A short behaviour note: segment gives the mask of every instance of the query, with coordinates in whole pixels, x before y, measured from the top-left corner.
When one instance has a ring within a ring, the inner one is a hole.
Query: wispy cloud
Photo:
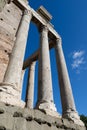
[[[80,67],[82,71],[82,67],[84,63],[85,64],[86,63],[85,56],[85,51],[81,50],[79,51],[74,51],[71,56],[72,56],[72,65],[71,63],[72,69],[76,69],[76,74],[77,72],[80,73]]]
[[[85,63],[84,58],[85,57],[81,57],[81,58],[78,59],[78,58],[74,60],[72,64],[71,63],[72,67],[73,68],[78,68],[80,65]]]
[[[84,55],[85,51],[78,51],[76,52],[77,51],[73,52],[73,59],[75,59],[80,58]]]

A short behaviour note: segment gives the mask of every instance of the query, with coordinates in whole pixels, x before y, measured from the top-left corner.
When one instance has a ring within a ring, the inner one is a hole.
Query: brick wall
[[[21,19],[22,13],[22,12],[15,4],[11,3],[12,4],[7,4],[4,8],[2,12],[0,12],[0,82],[2,82],[7,68],[9,62],[10,54],[11,54],[14,43],[14,42],[16,35],[19,24]]]

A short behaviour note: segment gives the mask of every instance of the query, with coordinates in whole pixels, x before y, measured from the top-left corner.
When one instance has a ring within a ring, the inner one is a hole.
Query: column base
[[[69,109],[68,111],[63,113],[62,117],[73,121],[74,123],[80,125],[80,126],[84,126],[84,123],[81,121],[79,116],[77,112],[73,110]]]
[[[50,115],[56,117],[60,118],[59,117],[61,118],[60,114],[57,112],[55,105],[53,102],[49,102],[43,101],[42,102],[38,102],[36,106],[36,109],[38,109],[45,113],[45,114]]]
[[[15,106],[19,106],[23,108],[24,108],[25,104],[22,100],[21,102],[20,92],[22,92],[16,89],[15,88],[12,84],[4,83],[0,83],[0,102],[4,102],[6,104]]]

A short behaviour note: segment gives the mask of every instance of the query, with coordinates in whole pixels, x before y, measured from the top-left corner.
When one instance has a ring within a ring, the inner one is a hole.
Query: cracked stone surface
[[[86,128],[82,126],[80,126],[74,123],[73,121],[62,118],[53,117],[43,113],[44,112],[42,112],[38,110],[29,109],[25,108],[24,109],[22,108],[9,105],[3,104],[5,103],[0,103],[0,130],[30,130],[28,129],[33,130],[86,130]]]

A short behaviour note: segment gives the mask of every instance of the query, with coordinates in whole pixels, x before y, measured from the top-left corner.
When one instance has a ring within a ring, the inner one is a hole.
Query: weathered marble
[[[22,98],[23,86],[25,73],[25,70],[22,70],[21,73],[20,85],[19,85],[21,89],[20,94],[20,100]]]
[[[35,106],[39,109],[45,110],[47,112],[51,114],[49,111],[53,111],[56,112],[56,108],[54,104],[53,97],[52,82],[51,76],[50,61],[49,49],[48,40],[48,30],[46,26],[41,26],[40,31],[40,45],[39,60],[39,68],[38,72],[39,70],[38,83],[38,97],[37,106]]]
[[[9,89],[9,84],[11,84],[10,86],[13,86],[11,91],[10,91],[9,95],[13,98],[14,95],[15,97],[14,93],[12,96],[11,94],[13,90],[13,87],[16,91],[16,94],[18,90],[19,92],[19,98],[17,95],[17,100],[20,100],[21,102],[20,93],[20,92],[22,88],[20,88],[21,73],[22,69],[24,56],[26,45],[28,33],[29,28],[29,24],[32,16],[31,14],[32,13],[26,10],[25,11],[22,18],[19,29],[17,35],[14,47],[13,48],[9,63],[4,79],[4,83],[2,83],[3,85],[1,86],[2,92],[3,90],[2,88],[6,88],[7,91]],[[14,105],[14,101],[11,100],[11,101],[7,103],[12,104]],[[2,101],[3,96],[2,98],[1,96],[0,100]],[[5,82],[5,87],[4,85]],[[7,83],[7,87],[6,85]],[[3,95],[4,97],[4,94]]]
[[[79,116],[76,110],[73,96],[71,86],[69,77],[66,64],[62,48],[62,43],[61,39],[62,38],[56,40],[55,50],[56,52],[56,57],[58,72],[59,81],[60,91],[61,98],[62,108],[62,114],[64,118],[69,118],[75,122],[75,123],[83,125],[83,124],[80,120]]]
[[[38,15],[39,13],[41,17],[48,22],[52,19],[52,15],[42,6],[41,5],[37,11]]]
[[[26,107],[29,108],[33,108],[34,98],[34,84],[35,70],[35,66],[36,62],[32,62],[30,66],[29,67],[28,81],[27,87],[26,98]]]

